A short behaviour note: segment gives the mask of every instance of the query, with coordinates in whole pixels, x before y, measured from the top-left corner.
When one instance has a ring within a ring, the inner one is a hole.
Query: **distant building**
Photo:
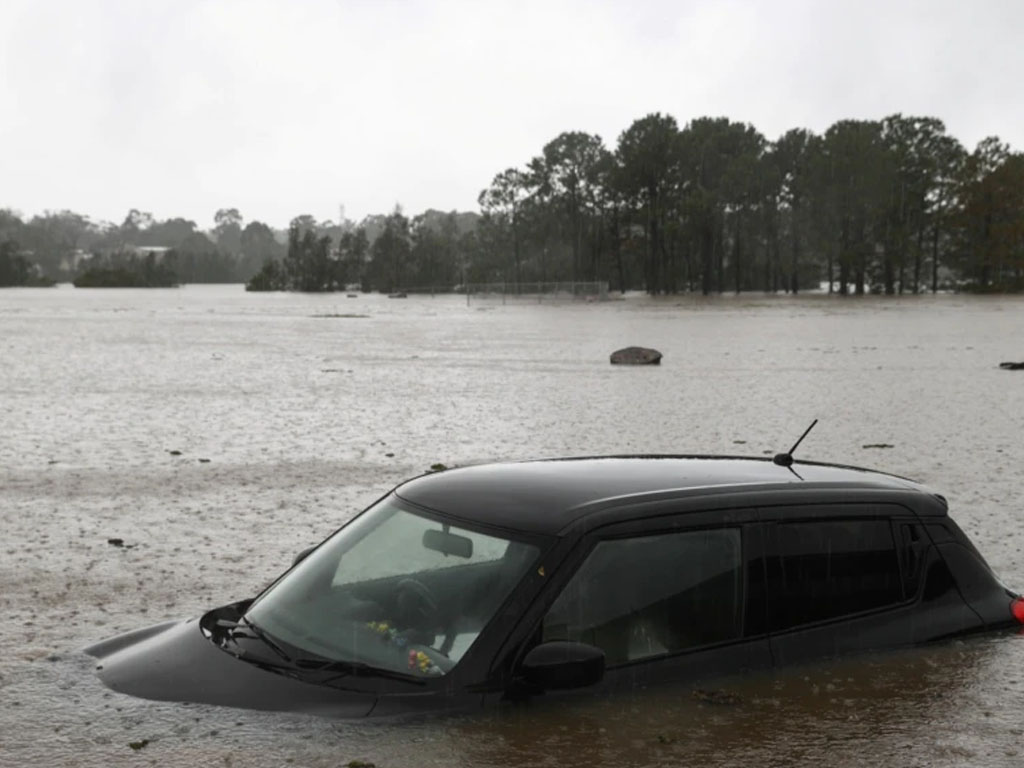
[[[91,252],[81,249],[75,249],[72,253],[62,257],[60,263],[60,270],[64,272],[76,272],[83,261],[89,260],[92,256]]]
[[[155,262],[159,263],[168,251],[173,250],[169,247],[163,246],[132,246],[128,249],[136,255],[145,257],[153,254]]]

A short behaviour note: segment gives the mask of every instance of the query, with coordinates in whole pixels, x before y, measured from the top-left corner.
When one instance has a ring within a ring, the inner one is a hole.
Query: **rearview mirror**
[[[537,646],[527,653],[520,666],[521,677],[528,683],[543,689],[567,689],[585,687],[599,682],[603,677],[605,666],[605,654],[600,648],[584,644],[560,641],[551,641]]]
[[[445,531],[429,529],[424,532],[422,542],[425,548],[447,555],[451,555],[467,559],[471,557],[473,552],[473,541],[469,538]]]

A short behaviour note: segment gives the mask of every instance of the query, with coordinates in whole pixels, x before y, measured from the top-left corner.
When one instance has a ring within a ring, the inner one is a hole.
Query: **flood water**
[[[65,287],[0,291],[0,765],[339,766],[355,759],[390,766],[860,765],[1012,766],[1024,764],[1024,635],[1006,634],[700,684],[739,695],[737,706],[718,706],[695,699],[691,687],[646,691],[614,699],[511,707],[477,715],[390,722],[355,722],[130,699],[102,688],[80,648],[113,634],[251,596],[289,564],[294,553],[317,541],[401,480],[440,462],[452,466],[496,459],[616,453],[717,453],[759,455],[786,450],[814,417],[822,420],[798,452],[804,458],[871,466],[922,480],[947,496],[954,516],[1008,585],[1024,590],[1024,373],[998,370],[1000,360],[1024,360],[1024,299],[958,296],[842,299],[823,296],[651,300],[641,296],[595,304],[467,303],[463,296],[407,298],[245,294],[240,286],[190,286],[175,290],[79,290]],[[660,368],[610,367],[608,353],[634,343],[663,351]]]

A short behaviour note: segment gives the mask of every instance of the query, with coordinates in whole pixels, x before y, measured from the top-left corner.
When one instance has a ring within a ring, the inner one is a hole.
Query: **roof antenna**
[[[816,418],[800,437],[788,452],[776,454],[773,458],[773,463],[780,466],[787,467],[791,467],[794,461],[792,455],[800,444],[818,422]]]

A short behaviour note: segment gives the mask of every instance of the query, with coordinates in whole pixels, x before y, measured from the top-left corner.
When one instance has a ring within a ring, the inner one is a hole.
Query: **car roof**
[[[926,488],[903,477],[860,468],[804,461],[797,462],[790,468],[775,464],[771,459],[727,456],[606,456],[550,459],[477,465],[427,474],[401,484],[395,492],[399,498],[436,512],[489,526],[538,534],[556,534],[577,520],[602,509],[662,499],[688,498],[726,494],[733,489],[738,493],[786,494],[787,502],[810,491],[883,491],[924,494],[945,503]]]

